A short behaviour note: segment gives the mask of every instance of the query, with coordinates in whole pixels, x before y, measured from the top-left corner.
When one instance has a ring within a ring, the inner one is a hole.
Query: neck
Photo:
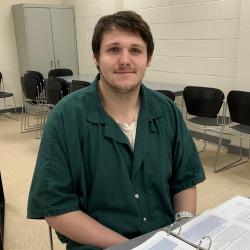
[[[99,81],[99,92],[102,103],[103,106],[106,112],[116,121],[123,123],[132,124],[130,123],[134,122],[137,117],[139,110],[140,103],[139,96],[139,91],[140,87],[128,93],[118,93],[110,90],[109,88],[103,87],[103,86]]]

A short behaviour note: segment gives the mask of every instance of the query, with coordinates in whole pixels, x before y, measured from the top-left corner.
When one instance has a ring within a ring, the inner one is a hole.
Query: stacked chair
[[[55,77],[57,78],[49,78],[46,80],[45,87],[45,93],[47,105],[51,108],[52,108],[64,97],[69,93],[69,83],[63,79],[59,78]]]
[[[63,79],[56,77],[51,77],[45,80],[41,73],[36,71],[27,71],[21,79],[23,98],[22,118],[21,125],[21,132],[36,131],[36,138],[40,138],[42,131],[43,127],[45,123],[48,112],[65,96],[69,93],[69,83]],[[36,117],[35,122],[32,118]]]
[[[72,76],[73,74],[72,70],[67,68],[60,68],[56,69],[53,69],[48,72],[48,78],[51,78],[63,76]]]
[[[23,97],[22,115],[21,124],[21,133],[32,131],[36,131],[40,130],[43,125],[44,125],[46,109],[46,104],[44,90],[44,80],[40,72],[36,73],[34,72],[26,72],[22,78],[21,76],[21,81]],[[35,117],[35,121],[31,118]]]

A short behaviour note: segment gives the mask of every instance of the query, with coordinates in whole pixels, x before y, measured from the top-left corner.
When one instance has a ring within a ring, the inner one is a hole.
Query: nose
[[[129,51],[127,49],[123,49],[120,54],[119,63],[124,66],[125,65],[129,65],[130,63],[130,58]]]

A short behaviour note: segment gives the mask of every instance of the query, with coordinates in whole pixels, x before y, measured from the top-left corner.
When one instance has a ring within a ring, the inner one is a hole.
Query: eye
[[[108,52],[115,54],[115,53],[119,52],[119,48],[117,47],[110,47],[108,50]]]
[[[131,48],[131,53],[137,55],[137,54],[141,54],[142,51],[138,48]]]

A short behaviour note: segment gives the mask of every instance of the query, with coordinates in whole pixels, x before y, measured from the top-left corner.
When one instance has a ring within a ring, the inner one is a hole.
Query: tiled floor
[[[6,202],[5,231],[5,250],[49,250],[48,227],[44,221],[26,220],[26,208],[28,192],[32,176],[40,140],[35,139],[35,133],[31,132],[23,134],[20,133],[20,121],[15,121],[0,115],[0,168],[2,176]],[[236,195],[250,196],[250,163],[246,164],[239,167],[218,173],[213,173],[213,165],[215,154],[215,146],[208,145],[207,151],[200,155],[203,163],[207,178],[202,184],[198,185],[198,213],[215,206],[224,201]],[[235,156],[225,153],[225,149],[220,160],[220,164],[224,163],[228,160]],[[55,239],[55,250],[65,249],[66,248]]]

